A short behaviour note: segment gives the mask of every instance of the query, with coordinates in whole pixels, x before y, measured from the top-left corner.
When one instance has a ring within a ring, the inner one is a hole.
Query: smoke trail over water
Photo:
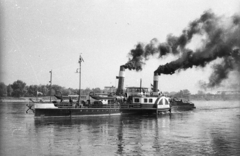
[[[240,15],[234,15],[233,17],[229,18],[217,16],[211,11],[206,11],[200,18],[190,23],[187,29],[183,30],[182,34],[178,37],[172,35],[168,35],[166,43],[159,43],[157,39],[154,39],[147,45],[140,43],[129,53],[130,58],[128,62],[123,66],[129,69],[134,69],[138,71],[142,70],[142,67],[151,55],[158,54],[159,59],[160,58],[166,55],[172,54],[173,55],[180,54],[180,57],[177,59],[164,65],[160,65],[154,72],[160,75],[161,74],[173,74],[189,68],[196,67],[204,67],[211,62],[219,58],[221,59],[221,63],[212,65],[213,71],[209,79],[208,87],[213,87],[219,85],[223,80],[228,78],[229,72],[234,70],[240,72]],[[200,36],[203,42],[202,46],[194,51],[185,47],[192,41],[193,36]]]

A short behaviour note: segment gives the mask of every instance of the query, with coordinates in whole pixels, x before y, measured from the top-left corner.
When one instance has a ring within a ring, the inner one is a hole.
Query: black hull
[[[39,109],[35,109],[35,117],[68,117],[87,116],[108,115],[112,115],[129,114],[155,114],[161,112],[168,112],[171,110],[168,108],[161,109],[151,108],[55,108],[37,108]]]
[[[82,116],[86,116],[93,115],[91,116],[98,115],[117,115],[121,114],[120,109],[118,108],[83,108],[55,108],[57,109],[51,108],[41,108],[43,109],[38,108],[40,109],[35,109],[35,117],[69,117]]]
[[[173,106],[171,107],[173,111],[178,110],[183,111],[187,111],[195,109],[196,107],[191,105],[187,106],[185,106],[187,105],[183,106],[179,105],[181,106]]]
[[[131,114],[157,114],[160,112],[171,112],[171,110],[169,107],[161,108],[157,108],[157,104],[143,104],[139,103],[133,104],[120,104],[120,105],[116,103],[107,105],[95,104],[78,108],[74,108],[73,106],[68,103],[62,103],[58,104],[54,104],[53,108],[48,108],[48,106],[44,108],[44,106],[39,108],[40,105],[41,107],[41,104],[35,108],[35,117],[64,117],[85,116],[106,115],[110,115]],[[50,104],[49,107],[53,107]]]

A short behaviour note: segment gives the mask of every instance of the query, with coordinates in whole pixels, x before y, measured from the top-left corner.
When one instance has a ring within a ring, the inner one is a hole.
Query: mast
[[[83,57],[82,59],[81,55],[80,53],[79,62],[78,60],[79,66],[79,93],[78,104],[80,107],[81,101],[81,63],[84,62]]]
[[[51,95],[52,83],[52,70],[48,72],[50,72],[50,82],[49,80],[50,86],[50,103],[51,101]]]
[[[142,79],[140,79],[140,93],[142,93]]]

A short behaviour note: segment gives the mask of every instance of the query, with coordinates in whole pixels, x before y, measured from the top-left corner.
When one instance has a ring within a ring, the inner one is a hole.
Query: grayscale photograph
[[[234,0],[62,0],[0,0],[0,7],[0,156],[207,156],[240,156],[240,0]]]

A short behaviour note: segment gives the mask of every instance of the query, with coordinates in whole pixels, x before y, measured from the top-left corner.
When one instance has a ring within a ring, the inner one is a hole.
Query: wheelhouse
[[[143,96],[146,95],[144,96],[150,95],[148,88],[144,87],[127,87],[126,90],[126,97],[133,96]]]

